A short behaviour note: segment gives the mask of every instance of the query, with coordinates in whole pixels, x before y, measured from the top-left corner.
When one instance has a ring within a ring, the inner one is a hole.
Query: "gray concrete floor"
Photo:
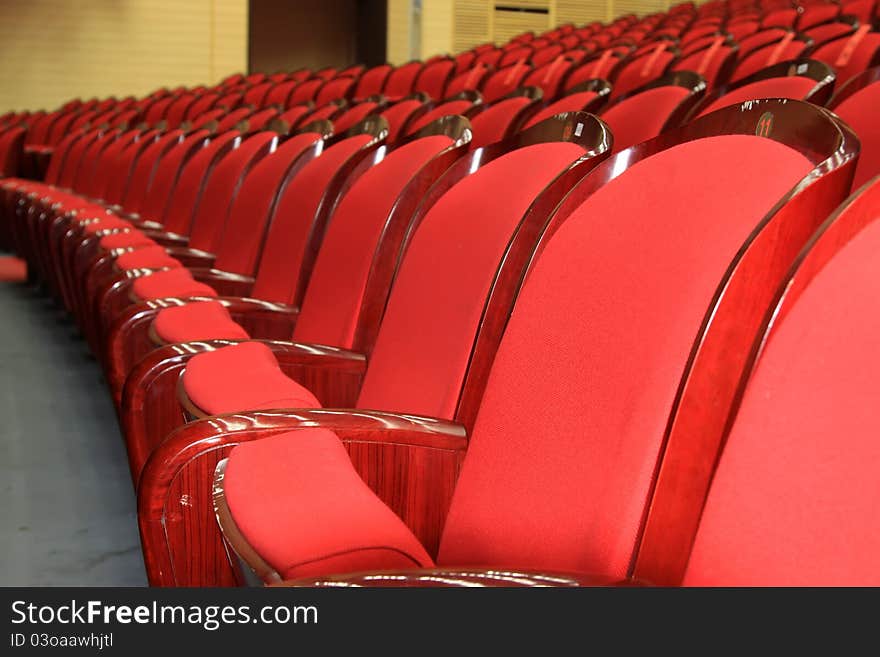
[[[146,584],[136,522],[135,499],[115,415],[98,367],[64,313],[46,297],[24,284],[0,282],[0,519],[0,586],[141,586]]]

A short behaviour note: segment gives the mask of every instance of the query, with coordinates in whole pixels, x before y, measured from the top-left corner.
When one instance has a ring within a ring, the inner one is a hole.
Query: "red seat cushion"
[[[109,234],[102,237],[100,241],[100,246],[106,250],[121,248],[151,246],[160,246],[156,242],[143,233],[137,230]]]
[[[171,297],[182,297],[205,296],[216,297],[218,293],[209,286],[196,281],[187,269],[180,267],[159,271],[135,279],[131,289],[136,296],[143,300],[157,299]]]
[[[849,97],[833,110],[841,118],[855,131],[861,144],[861,150],[852,189],[857,189],[880,172],[880,122],[877,121],[876,110],[880,105],[880,83],[875,82]]]
[[[658,135],[672,112],[689,94],[687,89],[677,86],[662,86],[639,93],[613,105],[601,114],[601,118],[610,126],[614,140],[614,148],[617,152]]]
[[[158,245],[146,247],[122,254],[116,259],[115,263],[118,269],[123,270],[129,270],[143,268],[153,268],[157,269],[166,268],[179,268],[183,266],[180,262],[168,254],[164,246]]]
[[[237,445],[230,454],[224,477],[224,489],[231,516],[247,541],[283,578],[317,576],[333,573],[431,567],[433,562],[420,543],[400,519],[379,500],[354,469],[344,446],[336,435],[324,429],[306,429]]]
[[[598,94],[593,91],[585,91],[568,95],[544,108],[538,112],[527,121],[523,128],[528,128],[542,121],[560,113],[576,111],[581,111],[586,105],[594,100]]]
[[[189,397],[198,408],[211,415],[239,412],[249,410],[280,408],[320,408],[321,404],[310,391],[285,375],[270,348],[260,342],[247,342],[196,355],[188,362],[183,377],[183,387]]]
[[[169,343],[216,339],[246,339],[250,337],[244,329],[232,319],[226,307],[216,301],[200,301],[162,309],[156,316],[153,326],[156,333],[160,338]]]

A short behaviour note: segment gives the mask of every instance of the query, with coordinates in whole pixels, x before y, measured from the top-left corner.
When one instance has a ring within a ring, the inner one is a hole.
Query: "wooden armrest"
[[[435,588],[460,587],[625,587],[642,585],[632,580],[623,580],[605,575],[576,574],[543,572],[519,569],[449,568],[359,573],[313,579],[297,579],[271,584],[272,587],[366,587],[399,588],[404,587]]]
[[[236,444],[280,434],[320,427],[334,431],[347,446],[355,468],[377,495],[403,519],[429,551],[435,552],[467,443],[464,427],[442,420],[390,413],[324,409],[257,412],[214,417],[186,424],[170,435],[151,455],[141,475],[138,490],[139,520],[146,567],[151,584],[191,586],[239,584],[235,569],[228,559],[214,515],[211,495],[214,470]]]
[[[246,297],[251,293],[255,281],[253,277],[211,268],[193,267],[189,271],[197,281],[210,285],[220,296],[235,297]]]
[[[216,258],[215,254],[205,252],[200,250],[182,246],[169,246],[166,250],[170,256],[180,261],[185,267],[192,268],[208,268],[212,266]]]

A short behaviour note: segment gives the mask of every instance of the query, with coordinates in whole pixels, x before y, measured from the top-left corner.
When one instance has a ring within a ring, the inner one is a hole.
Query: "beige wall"
[[[195,85],[214,82],[233,72],[245,70],[247,65],[247,0],[0,0],[0,110],[52,108],[73,97],[142,95],[164,85]]]

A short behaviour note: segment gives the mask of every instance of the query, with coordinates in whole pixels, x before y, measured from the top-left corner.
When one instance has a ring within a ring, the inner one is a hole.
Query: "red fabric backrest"
[[[811,38],[817,44],[822,43],[851,34],[856,29],[852,24],[841,22],[833,22],[820,25],[806,31],[805,34]]]
[[[393,67],[387,64],[374,67],[366,71],[359,79],[355,90],[354,97],[360,99],[377,95],[381,92],[387,78]]]
[[[158,131],[153,130],[137,135],[122,151],[116,158],[109,173],[106,177],[106,182],[101,196],[109,204],[120,204],[130,181],[131,174],[137,161],[144,150],[154,143],[159,135]]]
[[[517,46],[506,50],[500,59],[497,64],[497,68],[505,68],[512,65],[521,60],[526,61],[530,60],[533,50],[532,48],[527,46],[525,47]]]
[[[455,100],[442,103],[420,116],[407,127],[407,133],[412,134],[436,120],[442,117],[450,115],[462,114],[473,106],[472,102],[468,100]]]
[[[416,77],[422,69],[423,63],[415,61],[406,64],[393,70],[388,77],[385,82],[382,93],[389,98],[393,99],[405,97],[412,92]]]
[[[90,171],[87,185],[84,185],[83,190],[86,196],[108,200],[108,193],[121,186],[128,173],[125,160],[130,160],[130,155],[126,155],[126,150],[143,138],[153,139],[157,133],[151,130],[143,134],[136,130],[130,130],[122,134],[101,150],[100,155],[96,157]],[[82,166],[91,166],[90,155],[88,150],[83,158]]]
[[[217,133],[219,134],[232,129],[239,123],[244,120],[253,113],[251,109],[247,108],[240,108],[230,112],[218,122]]]
[[[783,28],[775,27],[773,28],[763,29],[739,40],[739,57],[743,58],[754,50],[778,41],[784,37],[789,31]]]
[[[61,114],[54,112],[39,116],[30,124],[26,140],[26,144],[37,144],[41,145],[45,143],[51,123]]]
[[[314,101],[317,106],[321,106],[334,100],[345,98],[350,94],[356,83],[355,78],[351,77],[335,78],[327,82],[320,88],[315,97]]]
[[[207,131],[201,130],[188,135],[184,140],[171,148],[158,162],[153,178],[147,190],[139,213],[144,220],[163,222],[165,209],[171,199],[173,190],[184,165],[202,148],[206,145],[205,140],[209,135]]]
[[[220,98],[220,95],[216,93],[205,93],[199,96],[198,96],[195,102],[189,106],[185,115],[185,119],[190,120],[197,117],[214,108]]]
[[[751,100],[766,98],[780,98],[805,99],[816,85],[816,81],[810,78],[795,76],[788,76],[761,80],[736,89],[717,99],[701,112],[700,117],[721,108]]]
[[[73,133],[64,138],[53,150],[49,163],[45,178],[46,184],[56,184],[63,172],[65,163],[69,152],[73,149],[77,142],[84,138],[83,133]],[[24,143],[27,144],[27,139]]]
[[[268,109],[259,110],[250,115],[245,119],[247,126],[247,132],[253,132],[262,130],[267,126],[269,122],[278,117],[279,113],[276,109],[272,108]]]
[[[870,23],[872,19],[875,10],[876,0],[853,0],[855,1],[842,3],[842,14],[856,16],[860,23]]]
[[[529,98],[522,96],[517,96],[495,103],[471,119],[473,138],[470,148],[475,149],[500,140],[506,136],[514,121],[526,107],[532,102]]]
[[[772,44],[754,51],[739,61],[731,77],[731,82],[741,80],[772,64],[797,58],[806,50],[806,42],[794,40],[780,49],[780,44]]]
[[[682,87],[669,85],[650,89],[637,94],[617,103],[601,113],[602,120],[610,126],[614,140],[614,150],[617,152],[658,135],[671,114],[689,95],[688,90]]]
[[[758,32],[760,26],[759,22],[755,20],[743,21],[733,24],[727,26],[726,30],[736,41],[741,42],[748,37]]]
[[[288,96],[299,83],[290,79],[289,81],[278,83],[273,86],[267,94],[263,101],[264,106],[276,105],[286,109]]]
[[[530,127],[548,118],[560,113],[576,111],[581,111],[586,105],[594,100],[598,94],[592,91],[584,91],[566,96],[542,109],[529,119],[524,126],[524,128]]]
[[[217,136],[204,148],[199,151],[184,165],[171,197],[167,203],[163,223],[168,232],[189,236],[195,211],[203,192],[207,180],[211,175],[215,167],[231,149],[238,148],[240,135],[233,130]]]
[[[455,61],[448,59],[443,59],[426,65],[418,75],[414,83],[414,92],[422,92],[427,93],[433,100],[440,100],[446,97],[445,90],[449,77],[455,66]]]
[[[379,106],[374,102],[361,102],[347,110],[340,116],[333,120],[334,130],[334,134],[342,134],[365,118],[375,110]]]
[[[522,148],[496,159],[452,187],[427,214],[412,239],[395,280],[357,403],[358,408],[379,409],[453,419],[479,324],[490,289],[507,246],[532,200],[565,168],[585,153],[583,148],[569,142],[551,142]]]
[[[666,68],[672,63],[676,56],[674,52],[665,50],[657,54],[650,52],[635,59],[625,64],[614,79],[612,91],[612,97],[616,98],[645,85],[662,75]]]
[[[523,62],[519,62],[491,74],[482,85],[481,92],[485,103],[491,103],[503,97],[521,86],[522,82],[531,70],[531,66]]]
[[[684,71],[686,70],[696,72],[703,76],[706,81],[707,88],[711,90],[714,86],[722,65],[723,65],[734,48],[722,45],[714,49],[710,54],[708,48],[696,52],[681,59],[673,65],[672,70],[677,71]]]
[[[96,132],[87,133],[85,139],[80,141],[69,152],[64,164],[64,169],[58,186],[71,189],[87,196],[95,196],[99,194],[103,184],[103,179],[95,180],[95,171],[101,161],[101,154],[115,142],[119,139],[121,134],[131,134],[115,131],[109,131],[101,135]]]
[[[880,440],[880,419],[876,397],[876,376],[880,366],[877,338],[880,333],[880,312],[875,301],[880,293],[880,222],[875,220],[845,245],[815,277],[774,328],[749,383],[712,482],[684,580],[684,585],[737,586],[879,586],[880,574],[876,566],[880,547]]]
[[[159,161],[167,152],[181,141],[184,133],[180,130],[174,130],[164,134],[147,146],[137,159],[131,174],[129,182],[121,199],[121,205],[129,212],[139,213],[147,190],[151,182]]]
[[[841,7],[837,4],[827,3],[829,4],[815,4],[805,7],[797,22],[799,31],[804,31],[810,28],[832,20],[841,14]]]
[[[351,348],[373,255],[381,239],[386,220],[398,197],[413,175],[436,155],[454,142],[446,135],[438,135],[415,140],[393,151],[381,162],[364,173],[344,196],[332,217],[316,260],[293,335],[295,341],[312,342],[346,348]]]
[[[302,118],[311,113],[313,111],[306,105],[298,105],[289,109],[280,115],[278,118],[286,123],[291,127],[295,127],[300,122]]]
[[[558,93],[561,81],[575,64],[570,60],[560,57],[533,70],[522,80],[522,86],[536,86],[542,89],[544,93],[543,99],[547,101],[555,98]]]
[[[216,254],[222,241],[231,207],[240,190],[242,183],[253,166],[267,155],[272,142],[278,135],[274,133],[260,132],[249,137],[236,149],[227,154],[215,167],[205,183],[204,191],[194,213],[189,242],[189,247]]]
[[[313,100],[319,88],[324,84],[324,80],[320,78],[314,78],[302,82],[293,90],[288,98],[288,105],[291,106],[300,104]]]
[[[389,125],[389,133],[387,137],[387,142],[392,145],[399,135],[401,130],[408,119],[417,111],[423,107],[423,103],[419,100],[411,99],[396,103],[381,113],[381,116],[385,118]]]
[[[877,109],[880,105],[880,82],[875,82],[850,96],[832,111],[842,119],[853,129],[858,136],[861,146],[859,158],[852,188],[854,190],[859,188],[870,179],[880,173],[880,123],[877,119]]]
[[[316,133],[303,133],[290,138],[254,165],[246,175],[230,208],[221,243],[214,266],[218,269],[246,275],[254,275],[261,250],[262,242],[276,199],[298,158],[322,137]]]
[[[446,90],[446,97],[448,98],[456,95],[466,90],[476,90],[479,86],[482,80],[489,68],[485,65],[475,65],[475,66],[455,76],[450,82]]]
[[[538,49],[531,56],[531,61],[534,66],[542,66],[552,61],[564,51],[564,47],[557,44]]]
[[[734,135],[692,140],[639,162],[590,196],[554,234],[524,283],[495,360],[448,515],[438,557],[438,564],[484,565],[626,576],[669,415],[694,341],[726,270],[745,240],[776,202],[813,168],[807,158],[780,143],[754,136]]]
[[[836,88],[839,88],[854,76],[866,70],[872,66],[880,51],[880,33],[866,33],[861,39],[847,61],[843,64],[839,63],[839,59],[850,38],[846,37],[838,39],[819,47],[810,57],[826,63],[834,68],[837,76]]]
[[[45,140],[46,145],[54,145],[60,142],[67,133],[69,131],[77,129],[81,127],[87,127],[83,124],[75,127],[74,122],[79,116],[73,113],[69,113],[61,116],[53,123]],[[93,113],[84,113],[83,116],[87,117],[87,119],[92,117]]]
[[[315,109],[299,120],[304,125],[314,121],[325,119],[329,119],[340,111],[340,106],[331,102]]]
[[[163,119],[170,106],[174,101],[174,97],[168,96],[156,100],[156,101],[150,104],[145,113],[144,120],[148,125],[155,125]]]
[[[500,49],[496,49],[492,48],[479,53],[475,60],[475,64],[481,64],[493,67],[496,67],[504,54],[504,51]]]
[[[0,176],[7,177],[15,175],[17,173],[24,141],[25,129],[21,127],[15,127],[5,131],[0,138]]]
[[[607,79],[613,67],[620,60],[615,57],[604,57],[600,55],[583,64],[571,72],[564,85],[566,90],[570,89],[586,80],[599,78],[603,79]]]
[[[189,109],[196,101],[196,96],[187,94],[175,100],[170,106],[165,117],[167,129],[177,128],[183,121]]]
[[[362,134],[347,138],[331,146],[318,157],[304,166],[286,186],[278,200],[273,220],[270,226],[252,293],[255,298],[281,303],[291,304],[300,283],[301,269],[306,248],[321,200],[324,196],[331,181],[354,155],[372,141],[372,136]]]
[[[245,91],[242,102],[246,105],[252,105],[256,107],[262,107],[264,100],[270,91],[275,85],[271,82],[263,82],[251,87]]]
[[[798,15],[797,9],[789,8],[768,12],[764,17],[761,22],[762,27],[773,27],[777,26],[786,27],[793,27]]]

